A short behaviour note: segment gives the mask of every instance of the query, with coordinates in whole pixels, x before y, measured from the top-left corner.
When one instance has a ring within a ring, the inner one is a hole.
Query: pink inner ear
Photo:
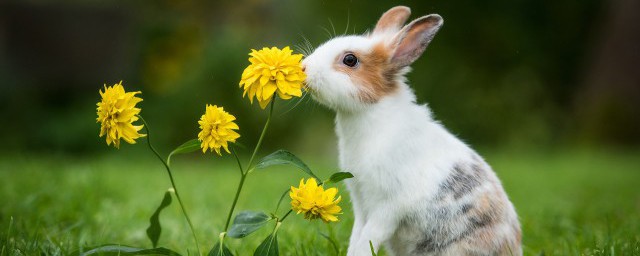
[[[401,31],[399,32],[395,41],[397,45],[391,61],[401,66],[406,66],[410,64],[420,57],[439,28],[441,20],[440,16],[428,16],[415,21],[408,25]]]
[[[399,31],[404,23],[408,18],[411,12],[408,7],[401,6],[397,6],[392,8],[383,14],[377,23],[374,29],[373,34],[381,33],[387,31],[391,31],[395,32]]]

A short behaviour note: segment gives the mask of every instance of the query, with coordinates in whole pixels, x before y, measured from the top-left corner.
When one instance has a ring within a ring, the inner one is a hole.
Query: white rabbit
[[[410,14],[410,8],[397,6],[383,14],[372,33],[363,35],[337,37],[321,45],[303,61],[308,87],[314,99],[336,111],[335,128],[339,141],[339,160],[341,168],[354,174],[354,178],[347,181],[352,201],[355,218],[347,254],[353,256],[371,255],[369,244],[370,240],[377,251],[384,244],[387,254],[400,256],[413,255],[522,255],[520,226],[516,212],[491,167],[473,150],[450,133],[438,122],[433,119],[427,105],[417,105],[413,91],[408,87],[404,75],[410,70],[409,65],[419,58],[444,22],[437,13],[421,17],[403,26]]]

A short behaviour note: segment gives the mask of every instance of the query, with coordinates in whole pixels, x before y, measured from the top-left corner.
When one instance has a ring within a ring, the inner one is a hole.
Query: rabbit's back
[[[417,204],[400,219],[400,223],[396,232],[389,241],[387,248],[396,255],[521,255],[521,232],[516,213],[502,188],[501,184],[490,168],[479,157],[475,156],[468,163],[460,162],[453,165],[448,176],[438,187],[438,192],[433,196]]]

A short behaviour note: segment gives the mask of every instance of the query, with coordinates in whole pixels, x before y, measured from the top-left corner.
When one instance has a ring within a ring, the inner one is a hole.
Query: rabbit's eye
[[[358,60],[356,56],[352,54],[348,54],[344,56],[343,60],[343,64],[348,65],[346,66],[352,67],[356,66],[358,64]]]

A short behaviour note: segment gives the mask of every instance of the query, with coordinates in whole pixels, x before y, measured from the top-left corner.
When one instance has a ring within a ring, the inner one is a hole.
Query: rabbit
[[[403,27],[410,15],[409,7],[399,6],[390,9],[382,15],[371,33],[336,37],[322,44],[303,60],[302,67],[307,76],[305,84],[314,100],[336,112],[335,129],[338,138],[339,164],[341,169],[352,173],[355,177],[345,182],[350,195],[355,218],[347,252],[348,256],[371,256],[370,242],[377,252],[383,245],[388,255],[522,255],[520,224],[515,210],[496,175],[488,164],[471,148],[444,128],[442,124],[434,120],[428,106],[417,104],[415,95],[408,85],[405,76],[410,70],[409,66],[420,57],[443,24],[443,18],[436,14],[427,15],[416,19]]]

